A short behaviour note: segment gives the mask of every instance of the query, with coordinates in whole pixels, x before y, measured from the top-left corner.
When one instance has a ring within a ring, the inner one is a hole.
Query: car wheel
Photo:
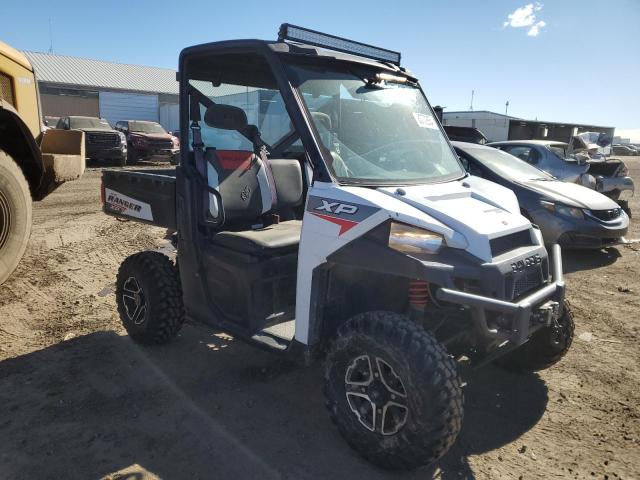
[[[119,314],[124,327],[131,338],[143,344],[158,344],[167,343],[175,337],[184,323],[185,313],[179,276],[177,268],[166,255],[156,252],[147,251],[134,254],[125,259],[118,270],[116,285],[116,297]]]
[[[14,270],[22,257],[26,248],[30,236],[32,219],[32,201],[29,186],[21,170],[9,155],[0,150],[0,285],[6,280]]]
[[[442,457],[454,442],[462,426],[463,412],[463,395],[456,365],[444,348],[430,333],[404,316],[389,312],[368,312],[356,316],[342,325],[326,359],[325,380],[326,405],[333,421],[350,446],[369,461],[383,468],[406,470],[433,463]]]

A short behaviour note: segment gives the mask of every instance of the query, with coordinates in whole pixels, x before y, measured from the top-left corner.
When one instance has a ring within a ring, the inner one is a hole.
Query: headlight
[[[437,233],[427,230],[399,223],[392,222],[389,239],[389,247],[401,252],[409,254],[414,253],[419,253],[423,252],[435,254],[439,251],[443,243],[443,236]]]
[[[178,138],[176,136],[172,136],[171,138],[173,145],[174,148],[178,148],[180,147],[180,143]]]
[[[574,207],[567,206],[559,203],[555,203],[550,201],[542,200],[540,203],[542,207],[553,213],[574,218],[579,219],[584,219],[584,214],[582,209]]]

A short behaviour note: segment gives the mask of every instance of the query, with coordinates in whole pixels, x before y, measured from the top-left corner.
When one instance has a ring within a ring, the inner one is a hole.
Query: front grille
[[[523,271],[514,273],[507,277],[506,292],[508,299],[513,300],[517,299],[526,293],[541,286],[543,282],[543,277],[541,265],[532,265]]]
[[[120,145],[120,140],[119,136],[115,133],[88,133],[86,137],[88,145],[94,146],[109,147],[114,147]]]
[[[5,74],[0,72],[0,100],[3,100],[15,107],[15,101],[13,92],[13,88],[11,78]]]
[[[613,208],[615,209],[603,210],[590,210],[589,213],[592,216],[603,221],[610,221],[614,220],[619,217],[622,213],[622,208]]]
[[[493,258],[497,256],[520,247],[533,245],[532,236],[530,230],[527,229],[490,240],[490,246]]]
[[[171,149],[174,143],[170,140],[161,140],[153,139],[148,141],[148,143],[151,148],[158,149]]]

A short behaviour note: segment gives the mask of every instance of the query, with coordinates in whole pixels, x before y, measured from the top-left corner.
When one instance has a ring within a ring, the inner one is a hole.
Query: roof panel
[[[88,87],[99,89],[108,89],[169,94],[178,94],[179,88],[176,78],[176,71],[171,69],[126,64],[36,52],[23,51],[25,55],[34,67],[38,81],[60,84]]]

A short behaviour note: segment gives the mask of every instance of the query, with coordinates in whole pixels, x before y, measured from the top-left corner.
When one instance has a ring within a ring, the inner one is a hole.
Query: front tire
[[[168,257],[158,252],[145,251],[129,256],[122,264],[118,272],[116,284],[116,294],[118,310],[123,325],[130,337],[139,343],[148,344],[160,344],[167,343],[175,337],[183,325],[185,317],[181,286],[177,269]]]
[[[537,371],[549,368],[560,361],[570,349],[574,336],[575,324],[569,303],[565,301],[563,307],[563,312],[557,322],[557,326],[543,328],[532,335],[528,342],[500,358],[495,363],[501,367],[515,372]]]
[[[8,278],[17,266],[25,251],[30,236],[32,221],[32,201],[29,186],[21,170],[9,155],[0,150],[0,285]]]
[[[354,317],[342,325],[327,357],[325,375],[325,396],[329,414],[343,436],[352,448],[372,463],[387,469],[408,470],[435,462],[445,454],[454,442],[462,426],[463,412],[463,395],[456,365],[444,348],[431,334],[402,315],[388,312],[368,312]]]

